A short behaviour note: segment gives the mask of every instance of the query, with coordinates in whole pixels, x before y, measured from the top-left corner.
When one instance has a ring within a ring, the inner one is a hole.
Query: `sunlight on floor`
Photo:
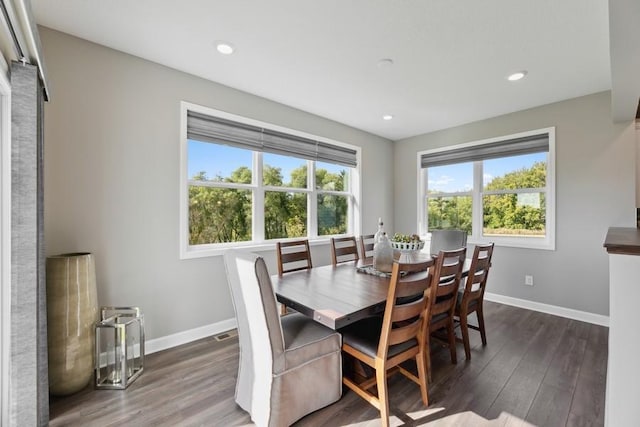
[[[497,419],[488,419],[471,411],[466,411],[441,417],[436,416],[446,408],[442,408],[432,408],[408,413],[405,415],[414,421],[408,422],[404,422],[397,416],[393,415],[389,418],[391,427],[414,426],[457,426],[492,427],[496,426],[505,427],[537,427],[533,424],[529,423],[518,417],[502,411]],[[369,427],[376,424],[379,420],[368,420],[360,422],[340,425],[346,427]]]
[[[439,412],[445,411],[445,407],[437,407],[435,408],[428,408],[426,409],[413,412],[407,413],[407,417],[408,416],[415,420],[430,416]]]

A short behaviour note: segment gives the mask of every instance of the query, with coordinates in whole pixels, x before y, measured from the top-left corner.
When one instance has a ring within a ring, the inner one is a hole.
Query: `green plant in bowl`
[[[395,233],[391,241],[393,248],[398,250],[407,251],[419,251],[424,247],[424,243],[417,234],[413,234],[409,235],[407,234]]]

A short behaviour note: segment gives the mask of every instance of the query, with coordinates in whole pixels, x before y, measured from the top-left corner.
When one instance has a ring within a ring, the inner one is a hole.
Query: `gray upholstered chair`
[[[433,230],[431,233],[430,247],[429,252],[434,255],[438,255],[440,251],[448,251],[462,248],[466,248],[467,242],[467,232],[463,230]]]
[[[235,398],[238,405],[249,413],[253,421],[259,427],[267,426],[272,427],[288,426],[306,415],[340,399],[342,391],[341,338],[340,334],[299,313],[292,313],[280,318],[269,274],[263,258],[251,253],[230,250],[225,253],[224,259],[237,319],[240,350],[240,356]]]

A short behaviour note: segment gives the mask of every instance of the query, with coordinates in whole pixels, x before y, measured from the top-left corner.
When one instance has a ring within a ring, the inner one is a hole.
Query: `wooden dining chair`
[[[383,317],[370,317],[350,325],[341,330],[343,341],[342,348],[344,353],[369,366],[375,371],[375,375],[360,382],[343,375],[343,383],[352,390],[379,410],[383,426],[389,426],[389,400],[387,384],[387,376],[396,372],[400,372],[420,386],[422,401],[426,407],[428,403],[427,366],[428,341],[427,322],[431,305],[430,300],[433,294],[430,289],[432,277],[427,270],[432,261],[425,261],[420,263],[406,264],[394,263]],[[413,358],[417,366],[417,376],[399,365]],[[376,396],[370,390],[375,385],[377,389]]]
[[[454,229],[450,230],[435,230],[431,231],[430,248],[429,252],[435,256],[439,254],[440,251],[448,251],[466,247],[467,243],[467,232],[463,230],[457,230]]]
[[[359,260],[356,238],[353,235],[348,237],[336,238],[331,238],[331,250],[332,262],[334,266],[339,263]]]
[[[432,288],[432,294],[433,306],[430,313],[429,329],[431,333],[438,333],[445,328],[447,336],[443,338],[449,348],[452,363],[457,363],[454,315],[459,287],[466,254],[466,248],[460,248],[460,249],[448,251],[440,251],[435,262],[433,280],[437,285]],[[429,378],[431,375],[430,362],[428,366]],[[441,338],[438,334],[434,336]]]
[[[362,259],[373,257],[374,241],[375,234],[370,234],[368,235],[361,235],[359,239],[360,243],[360,250]]]
[[[302,240],[279,242],[276,243],[276,250],[278,274],[281,276],[285,273],[312,268],[312,261],[308,239],[302,239]],[[281,314],[283,315],[287,314],[287,307],[283,304],[281,306]]]
[[[483,346],[487,344],[484,319],[483,314],[483,301],[486,284],[491,263],[492,255],[494,244],[492,243],[485,245],[476,245],[468,274],[464,288],[459,290],[454,316],[460,325],[462,340],[464,347],[467,361],[471,358],[468,328],[480,331]],[[475,311],[478,322],[478,326],[467,324],[468,316]]]
[[[278,273],[280,275],[289,272],[312,268],[312,261],[308,239],[302,239],[302,240],[279,242],[276,243],[276,249]]]

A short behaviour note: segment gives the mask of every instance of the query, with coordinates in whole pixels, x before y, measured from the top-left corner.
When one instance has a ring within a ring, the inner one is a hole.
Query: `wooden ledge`
[[[610,227],[607,234],[603,245],[609,254],[640,255],[640,229],[634,228]]]

